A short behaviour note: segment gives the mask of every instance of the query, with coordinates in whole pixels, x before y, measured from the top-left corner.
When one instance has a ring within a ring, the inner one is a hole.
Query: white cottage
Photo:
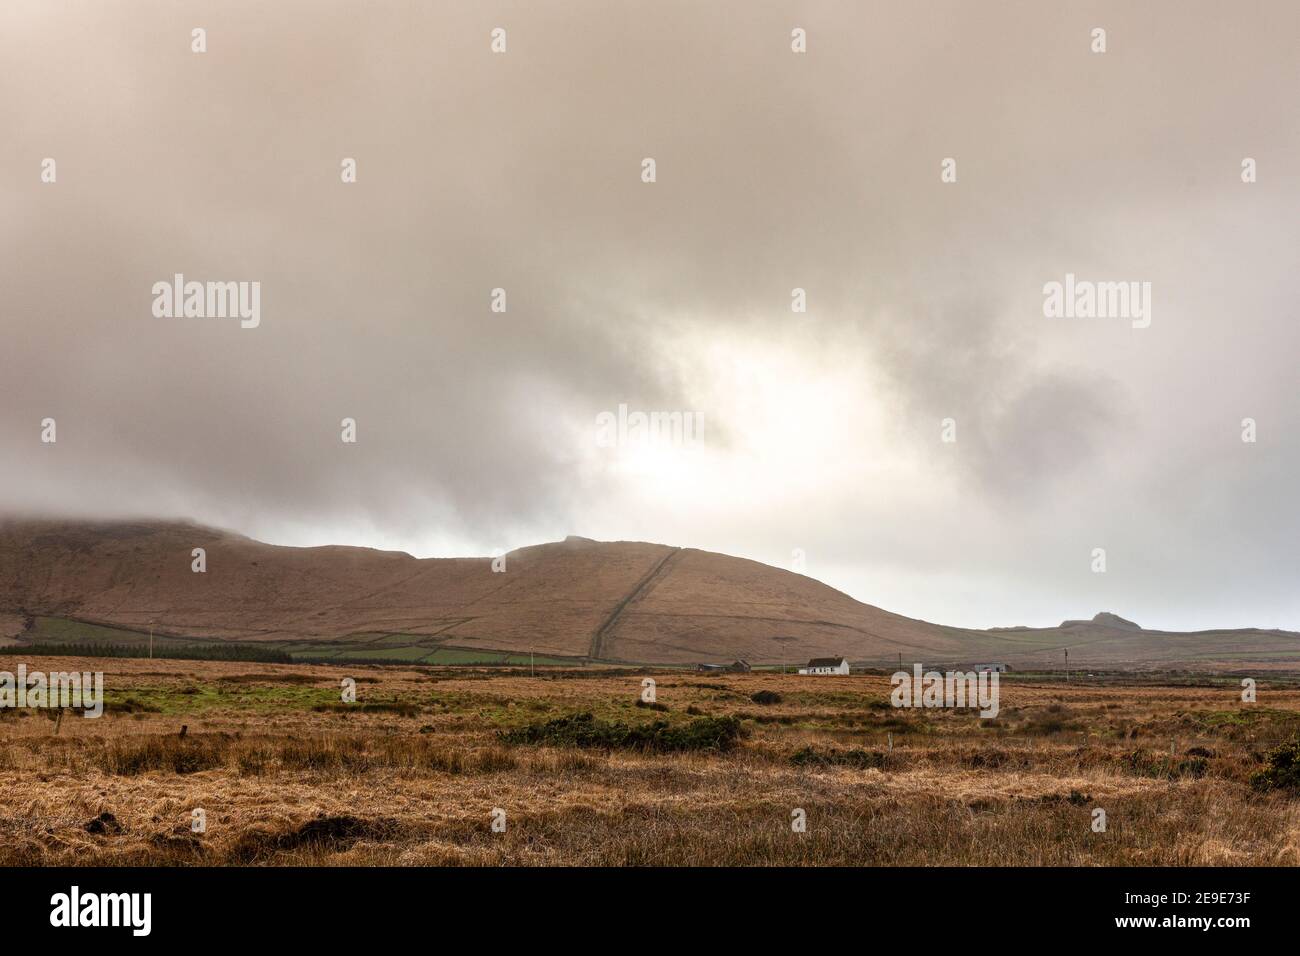
[[[819,658],[811,659],[806,668],[799,669],[799,674],[822,675],[820,674],[846,675],[850,673],[849,662],[844,658]]]

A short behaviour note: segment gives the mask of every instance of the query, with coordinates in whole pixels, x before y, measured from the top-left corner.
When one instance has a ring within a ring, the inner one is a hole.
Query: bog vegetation
[[[1003,681],[1000,715],[983,721],[971,712],[893,709],[886,676],[824,678],[768,673],[696,676],[685,672],[658,672],[656,706],[640,706],[642,670],[515,669],[285,665],[264,661],[35,658],[26,650],[29,670],[105,670],[106,715],[94,721],[55,711],[0,710],[0,864],[426,864],[1297,865],[1300,853],[1300,690],[1286,678],[1260,679],[1259,704],[1243,704],[1232,682],[1160,677]],[[355,679],[356,703],[341,700],[342,676]],[[1107,831],[1092,831],[1093,809],[1106,810]],[[789,827],[795,808],[806,811],[806,832]],[[504,833],[490,827],[495,807],[507,813]]]

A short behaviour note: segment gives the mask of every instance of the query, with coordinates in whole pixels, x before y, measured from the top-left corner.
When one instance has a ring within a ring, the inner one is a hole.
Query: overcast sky
[[[5,512],[186,517],[282,544],[352,543],[433,556],[483,554],[574,534],[702,547],[789,567],[798,548],[809,574],[886,609],[961,626],[1044,625],[1109,609],[1151,627],[1300,626],[1298,545],[1300,221],[1300,7],[1288,0],[1252,3],[688,2],[62,2],[6,0],[0,14],[0,498]],[[152,287],[178,273],[188,280],[261,282],[260,326],[245,329],[237,319],[155,317]],[[1065,278],[1151,282],[1150,328],[1119,318],[1045,318],[1043,285]],[[597,415],[628,409],[699,413],[702,441],[600,446]],[[791,311],[791,289],[806,289],[807,313]],[[791,52],[793,28],[807,30],[807,53]],[[207,53],[191,52],[193,28],[206,29]],[[492,28],[506,28],[506,53],[491,51]],[[357,182],[341,182],[343,158],[356,158]],[[42,419],[56,419],[57,442],[41,442]],[[944,158],[956,159],[957,182],[940,182]],[[1243,158],[1256,160],[1257,183],[1242,183]],[[355,445],[340,440],[346,417],[358,422]],[[505,288],[507,311],[491,311],[492,289]],[[1257,442],[1241,441],[1245,417],[1257,420]],[[1094,27],[1106,29],[1106,53],[1092,52]],[[1106,573],[1093,572],[1093,548],[1106,549]],[[955,420],[956,442],[941,441],[942,419]],[[644,158],[656,160],[656,182],[641,181]],[[56,160],[56,182],[42,182],[43,159]]]

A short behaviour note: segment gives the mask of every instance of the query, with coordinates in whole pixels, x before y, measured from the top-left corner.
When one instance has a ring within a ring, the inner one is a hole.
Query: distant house
[[[721,664],[703,663],[697,664],[697,671],[702,672],[718,672],[745,673],[751,671],[751,665],[747,662],[743,660],[737,660],[730,664]]]
[[[1010,668],[1004,663],[981,663],[972,665],[972,669],[976,672],[1006,672]]]
[[[842,657],[831,657],[829,658],[815,658],[810,660],[807,667],[799,669],[798,674],[819,675],[848,675],[850,671],[849,661]]]

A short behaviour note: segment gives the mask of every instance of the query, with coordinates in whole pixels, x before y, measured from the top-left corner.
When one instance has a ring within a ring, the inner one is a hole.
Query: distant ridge
[[[1151,631],[1108,611],[1052,628],[959,629],[917,620],[864,604],[805,575],[722,554],[641,542],[599,542],[577,536],[508,552],[503,573],[493,573],[493,558],[417,559],[405,553],[339,546],[296,548],[267,545],[231,532],[179,522],[0,521],[0,637],[22,640],[34,617],[49,617],[142,631],[153,621],[158,633],[180,637],[269,642],[381,642],[405,635],[422,646],[535,654],[586,661],[673,664],[746,660],[754,664],[794,664],[816,657],[844,656],[856,663],[896,666],[899,660],[935,664],[998,660],[1023,668],[1059,667],[1068,647],[1072,666],[1139,667],[1181,664],[1203,668],[1300,663],[1300,634],[1251,628],[1190,633]],[[207,571],[191,571],[192,549],[205,549]]]
[[[1139,625],[1109,612],[1100,612],[1090,620],[1066,620],[1060,625],[1062,628],[1093,625],[1100,627],[1115,628],[1134,631],[1139,631],[1143,630]]]

